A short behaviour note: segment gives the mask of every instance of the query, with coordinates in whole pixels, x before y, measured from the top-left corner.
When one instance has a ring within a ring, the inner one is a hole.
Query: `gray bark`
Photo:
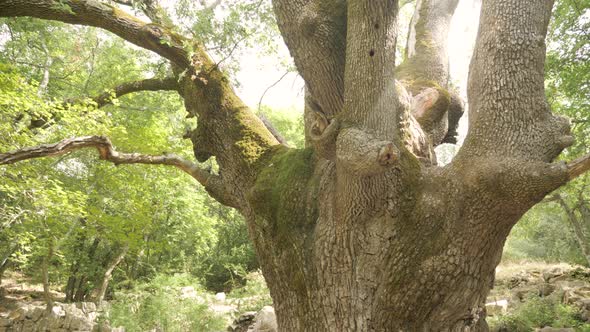
[[[16,0],[0,3],[0,16],[32,16],[101,27],[172,60],[177,74],[188,69],[178,88],[190,116],[199,116],[198,128],[191,133],[195,156],[201,162],[214,155],[221,168],[212,194],[223,203],[238,208],[245,218],[275,305],[280,330],[287,331],[477,331],[486,330],[481,308],[491,286],[506,236],[522,214],[549,193],[590,168],[589,155],[567,165],[550,163],[571,141],[566,122],[550,113],[543,92],[544,40],[553,0],[484,0],[469,84],[470,128],[465,144],[453,162],[444,168],[434,167],[431,149],[448,134],[447,116],[453,103],[448,90],[445,39],[456,0],[422,0],[415,26],[416,48],[406,63],[428,61],[423,68],[405,65],[393,71],[397,1],[320,0],[273,0],[280,29],[307,87],[306,102],[307,150],[295,150],[282,146],[232,91],[225,76],[198,45],[191,59],[174,36],[172,46],[159,42],[167,31],[139,20],[114,15],[111,7],[84,1],[63,0],[72,7],[73,13],[56,12],[50,0],[35,0],[36,6]],[[8,161],[56,154],[60,144],[0,155]],[[167,161],[157,157],[143,156],[141,161]],[[179,167],[178,161],[163,163]],[[79,139],[64,142],[88,143]]]

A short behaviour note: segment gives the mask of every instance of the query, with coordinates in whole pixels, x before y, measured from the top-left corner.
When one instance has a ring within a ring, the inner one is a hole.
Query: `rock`
[[[37,307],[32,310],[29,311],[26,316],[34,321],[38,321],[43,315],[46,312],[44,308],[38,307]]]
[[[97,310],[96,304],[92,302],[79,302],[75,304],[76,308],[80,309],[81,310],[85,313],[87,313],[96,312]]]
[[[106,323],[102,323],[94,326],[92,332],[113,332],[114,330]],[[119,332],[123,332],[125,331],[121,331]]]
[[[183,287],[180,289],[181,295],[179,296],[183,299],[184,299],[191,298],[189,299],[195,298],[197,297],[197,293],[193,286],[186,286],[188,287]]]
[[[265,306],[256,315],[254,324],[250,327],[248,331],[257,332],[277,332],[278,328],[277,325],[275,312],[273,307],[269,306]]]
[[[539,288],[539,295],[543,297],[547,296],[551,294],[556,290],[556,286],[552,284],[548,283],[543,283]]]
[[[6,318],[0,318],[0,328],[3,327],[8,327],[12,325],[12,321],[10,319]]]
[[[564,270],[558,267],[555,267],[555,268],[548,270],[543,271],[542,275],[544,280],[547,282],[552,281],[550,280],[563,275],[564,275]]]
[[[508,308],[508,300],[503,299],[505,300],[501,300],[493,302],[487,303],[485,304],[487,316],[493,316],[506,313]]]
[[[559,328],[545,327],[537,331],[542,332],[574,332],[576,331],[572,328]]]
[[[255,319],[256,313],[257,312],[251,311],[241,314],[236,320],[238,322],[251,321]]]
[[[9,319],[13,321],[17,321],[25,319],[25,314],[26,316],[27,311],[25,308],[21,307],[16,310],[10,313],[8,317]]]
[[[215,299],[218,301],[225,301],[226,299],[226,294],[224,292],[220,292],[215,295]]]
[[[250,312],[246,312],[242,314],[234,320],[232,324],[228,327],[227,331],[232,332],[244,332],[248,331],[248,329],[253,323],[257,312],[251,311]]]

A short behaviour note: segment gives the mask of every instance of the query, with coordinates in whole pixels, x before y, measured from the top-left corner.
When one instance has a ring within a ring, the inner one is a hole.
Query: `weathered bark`
[[[465,144],[453,162],[444,168],[434,167],[431,149],[449,134],[451,110],[458,105],[449,92],[445,37],[457,0],[421,0],[414,20],[415,52],[411,50],[405,64],[393,70],[398,1],[390,0],[369,1],[352,0],[273,0],[279,27],[306,85],[306,150],[296,150],[281,146],[256,116],[243,105],[218,67],[197,44],[191,59],[172,37],[172,45],[154,42],[170,35],[166,30],[120,14],[113,8],[87,1],[61,1],[71,5],[74,14],[57,12],[47,6],[50,1],[34,0],[42,9],[30,8],[18,0],[0,3],[1,16],[32,16],[101,27],[170,59],[178,72],[186,70],[178,88],[190,116],[199,116],[198,128],[190,134],[196,158],[201,162],[215,155],[220,167],[218,201],[238,208],[244,216],[275,305],[281,331],[478,331],[486,329],[481,307],[491,287],[506,236],[522,214],[551,191],[589,169],[590,157],[586,156],[568,165],[550,163],[571,141],[566,122],[552,115],[545,100],[543,88],[544,40],[553,0],[484,0],[469,84],[470,128]],[[172,165],[184,170],[184,162],[158,157],[114,154],[110,144],[74,140],[68,147],[94,146],[107,152],[107,160]],[[1,155],[0,160],[20,160],[38,156],[55,155],[65,147],[59,144]],[[461,112],[453,110],[453,122]],[[423,67],[409,65],[422,62]]]
[[[506,151],[524,150],[528,143],[556,146],[536,152],[555,153],[564,148],[553,134],[558,128],[525,138],[528,129],[552,118],[547,108],[533,121],[519,121],[516,113],[540,113],[539,108],[522,103],[508,110],[504,105],[520,98],[510,93],[521,91],[543,101],[543,86],[536,71],[543,66],[543,40],[551,7],[547,1],[486,2],[483,7],[477,55],[471,67],[475,75],[485,71],[488,85],[481,86],[471,78],[470,92],[481,88],[494,102],[483,112],[481,104],[471,105],[475,114],[486,113],[486,122],[476,115],[472,122],[488,130],[487,136],[476,139],[470,131],[469,143],[454,163],[445,168],[423,168],[398,140],[407,125],[402,93],[385,85],[393,79],[382,63],[393,60],[391,52],[381,59],[379,53],[387,45],[379,30],[388,28],[387,14],[393,12],[393,5],[384,12],[378,7],[391,4],[385,1],[368,4],[349,1],[343,115],[336,118],[340,122],[335,159],[315,157],[311,149],[297,152],[280,149],[269,153],[249,199],[256,212],[254,238],[262,267],[276,305],[280,327],[287,331],[457,331],[485,329],[481,307],[493,282],[494,270],[499,261],[504,241],[511,228],[527,209],[549,192],[567,181],[568,167],[548,163],[556,154],[544,158],[520,153],[498,153],[489,147],[497,135],[512,135],[519,138],[506,144]],[[504,36],[517,30],[538,42],[512,52],[509,45],[524,36]],[[518,63],[528,63],[528,80],[517,80],[505,85],[516,74],[511,71]],[[446,64],[442,62],[431,78],[446,81]],[[387,155],[395,156],[392,163],[380,163],[384,146]],[[503,63],[490,65],[490,58],[503,57]],[[308,99],[318,100],[310,88]],[[503,20],[491,22],[501,12]],[[294,218],[289,211],[301,211]],[[370,35],[363,31],[375,29]]]
[[[112,276],[112,272],[116,267],[123,259],[127,253],[130,247],[126,246],[122,248],[119,254],[114,257],[112,261],[108,264],[104,273],[98,284],[99,285],[94,291],[93,301],[99,305],[103,300],[107,290],[109,282]]]

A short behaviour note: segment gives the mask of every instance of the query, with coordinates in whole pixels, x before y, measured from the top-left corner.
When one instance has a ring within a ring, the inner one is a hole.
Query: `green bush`
[[[590,324],[585,324],[580,318],[578,309],[574,307],[562,304],[558,296],[538,297],[534,296],[526,299],[526,301],[507,314],[487,318],[492,331],[529,332],[541,327],[550,326],[555,328],[568,327],[574,327],[578,331],[590,331]]]
[[[208,307],[203,290],[196,280],[185,274],[171,276],[159,275],[149,282],[137,285],[132,290],[115,293],[115,299],[111,303],[108,316],[111,326],[116,327],[124,326],[127,332],[155,330],[169,332],[180,331],[223,331],[228,323],[224,318],[211,312]],[[203,294],[202,298],[181,298],[179,289],[184,286],[193,286],[199,294]]]

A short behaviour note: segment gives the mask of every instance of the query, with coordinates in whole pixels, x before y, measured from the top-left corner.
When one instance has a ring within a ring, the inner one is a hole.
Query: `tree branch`
[[[406,59],[397,69],[398,79],[413,81],[418,80],[435,82],[443,88],[447,87],[449,71],[448,64],[448,36],[451,20],[459,0],[417,0],[415,11],[410,24],[406,49]],[[418,91],[412,91],[414,94]]]
[[[285,146],[289,147],[289,145],[285,138],[282,135],[272,124],[264,114],[262,114],[258,115],[258,117],[262,122],[265,126],[277,140],[280,143]]]
[[[62,0],[58,2],[51,0],[5,0],[0,2],[0,17],[17,17],[26,16],[65,22],[66,23],[86,25],[105,29],[138,46],[155,52],[163,57],[168,59],[182,68],[190,67],[190,59],[183,47],[184,38],[165,29],[159,25],[147,23],[122,11],[115,7],[92,0]]]
[[[97,96],[91,98],[97,105],[97,109],[111,103],[113,99],[120,97],[127,94],[143,91],[168,91],[172,90],[176,91],[179,89],[177,79],[174,77],[169,77],[165,78],[152,78],[129,82],[126,82],[111,89]],[[65,102],[68,103],[75,103],[81,101],[78,99],[70,99]]]
[[[139,164],[162,165],[173,166],[188,174],[198,181],[212,196],[223,204],[237,208],[237,202],[227,192],[224,187],[221,177],[199,167],[194,163],[173,154],[160,155],[160,156],[135,153],[123,153],[116,151],[114,147],[108,138],[103,136],[88,136],[84,137],[68,138],[56,143],[41,145],[34,147],[22,149],[0,154],[0,165],[12,164],[20,161],[37,158],[59,156],[74,151],[86,148],[97,148],[101,160],[110,161],[116,165],[125,164]]]
[[[590,154],[588,154],[575,160],[567,164],[568,180],[572,180],[586,172],[590,170]]]
[[[503,1],[484,1],[482,5],[480,25],[470,69],[468,87],[469,113],[469,132],[462,148],[455,160],[461,159],[463,155],[489,155],[550,162],[573,142],[568,120],[552,114],[546,99],[544,88],[544,64],[546,56],[545,38],[551,15],[553,1],[522,0],[509,6]]]
[[[346,1],[338,0],[273,0],[273,7],[279,28],[293,58],[298,71],[306,82],[307,89],[323,113],[330,119],[342,110],[344,99],[344,78],[346,39]]]

